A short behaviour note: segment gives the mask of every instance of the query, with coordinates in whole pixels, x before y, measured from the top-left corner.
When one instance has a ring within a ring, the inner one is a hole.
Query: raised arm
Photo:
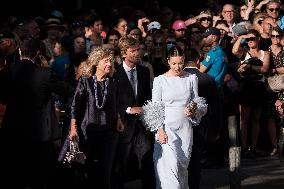
[[[248,7],[245,14],[244,20],[249,20],[249,16],[252,11],[254,11],[254,7],[255,1],[253,0],[248,0],[248,3],[247,7]]]
[[[242,35],[240,36],[239,36],[233,46],[232,51],[233,54],[240,58],[241,57],[243,56],[244,52],[241,47],[241,43],[242,39],[245,39],[246,37],[246,35]]]
[[[262,7],[267,4],[270,0],[265,0],[261,1],[256,7],[255,10],[260,11],[261,11]]]

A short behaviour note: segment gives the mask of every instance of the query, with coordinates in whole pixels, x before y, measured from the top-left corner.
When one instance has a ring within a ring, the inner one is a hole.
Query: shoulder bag
[[[276,73],[273,75],[267,77],[268,84],[271,90],[275,92],[279,92],[284,91],[284,74],[281,74],[277,73],[277,70]]]

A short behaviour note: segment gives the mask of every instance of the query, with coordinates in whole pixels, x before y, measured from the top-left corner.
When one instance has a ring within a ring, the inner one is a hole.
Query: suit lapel
[[[142,89],[142,85],[141,84],[143,80],[143,75],[142,75],[140,67],[138,65],[136,66],[137,76],[137,95],[136,99],[139,99],[141,93],[142,94],[143,93]]]
[[[90,89],[91,93],[92,91],[93,96],[95,96],[94,85],[94,81],[93,76],[92,76],[88,78],[88,81],[87,79]]]
[[[122,64],[121,64],[119,68],[120,68],[120,73],[122,81],[122,83],[126,84],[126,85],[128,89],[126,90],[131,91],[132,94],[135,98],[134,92],[132,88],[131,84],[129,80],[126,72]]]

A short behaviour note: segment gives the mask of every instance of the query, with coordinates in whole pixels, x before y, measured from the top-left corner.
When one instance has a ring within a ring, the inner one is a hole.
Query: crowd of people
[[[279,136],[284,134],[284,83],[277,89],[271,88],[268,77],[284,74],[284,7],[279,0],[249,0],[240,5],[211,3],[196,14],[182,15],[156,1],[146,10],[130,7],[112,10],[106,20],[97,13],[95,9],[80,11],[70,19],[58,10],[51,11],[48,17],[38,16],[22,19],[12,16],[0,23],[0,145],[2,154],[0,158],[1,174],[1,187],[42,189],[62,187],[75,188],[123,189],[126,182],[132,179],[141,178],[142,189],[199,189],[201,169],[225,166],[229,147],[241,145],[242,158],[255,158],[259,156],[274,156],[282,153],[278,148]],[[78,141],[80,150],[86,155],[85,165],[66,169],[57,159],[65,139]],[[150,100],[164,103],[165,111],[164,119],[154,131],[147,130],[141,119],[144,110],[142,106]],[[232,125],[239,135],[234,139],[230,137]],[[194,108],[187,105],[201,98]]]

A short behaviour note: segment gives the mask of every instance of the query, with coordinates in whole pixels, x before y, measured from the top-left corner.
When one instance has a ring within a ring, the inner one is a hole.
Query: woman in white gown
[[[170,70],[164,74],[159,76],[154,79],[153,88],[152,101],[162,101],[165,106],[165,117],[163,126],[158,128],[156,131],[156,140],[154,148],[154,158],[156,177],[156,189],[188,189],[188,165],[189,163],[193,140],[192,124],[198,124],[202,116],[206,113],[207,109],[204,99],[198,97],[197,79],[196,75],[191,75],[183,71],[184,59],[183,52],[179,47],[174,47],[169,50],[168,59],[168,63],[170,67]],[[193,101],[196,101],[196,108],[190,108],[186,105]]]

